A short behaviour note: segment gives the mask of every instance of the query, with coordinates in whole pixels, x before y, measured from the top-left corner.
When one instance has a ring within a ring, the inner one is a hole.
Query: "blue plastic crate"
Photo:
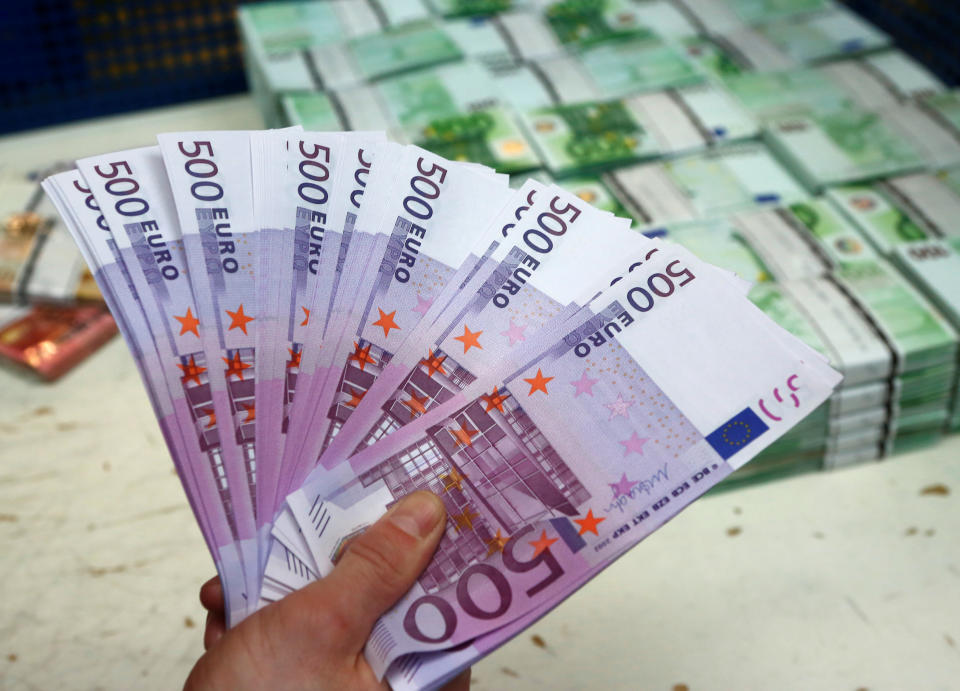
[[[960,3],[955,0],[843,0],[847,6],[892,36],[898,47],[925,65],[948,85],[956,86],[960,81],[960,49],[957,42],[960,35]]]
[[[239,41],[236,28],[235,0],[152,0],[124,3],[107,0],[35,0],[0,4],[0,132],[36,127],[57,122],[145,108],[245,90]]]

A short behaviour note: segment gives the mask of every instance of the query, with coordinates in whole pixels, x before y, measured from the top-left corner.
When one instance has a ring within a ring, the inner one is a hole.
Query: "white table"
[[[526,632],[476,666],[474,689],[646,689],[659,690],[798,689],[960,689],[960,437],[954,436],[935,448],[844,471],[811,475],[714,496],[700,501]],[[168,458],[132,362],[119,337],[58,382],[47,386],[25,376],[0,371],[0,568],[4,581],[0,606],[0,687],[7,689],[177,688],[201,650],[202,614],[195,591],[214,571]],[[151,143],[155,131],[260,127],[259,118],[249,98],[237,97],[0,138],[0,158],[9,170],[29,170],[45,162]],[[920,493],[932,484],[948,487],[949,495]]]

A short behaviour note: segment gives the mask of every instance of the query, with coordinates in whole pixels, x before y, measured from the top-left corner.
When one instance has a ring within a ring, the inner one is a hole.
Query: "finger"
[[[204,649],[208,650],[219,641],[224,634],[226,629],[224,617],[222,611],[218,613],[214,611],[210,611],[207,615],[203,641]]]
[[[204,608],[210,611],[217,611],[222,613],[225,609],[225,603],[223,590],[219,576],[215,576],[202,585],[199,593],[200,601]]]
[[[420,491],[406,496],[376,523],[355,539],[329,576],[303,590],[305,604],[314,611],[324,613],[320,625],[335,625],[337,635],[332,637],[345,651],[358,652],[363,646],[376,620],[410,589],[431,558],[442,535],[445,524],[445,510],[442,502],[430,492]]]
[[[453,679],[442,687],[440,691],[469,691],[470,687],[471,673],[471,669],[467,668]]]

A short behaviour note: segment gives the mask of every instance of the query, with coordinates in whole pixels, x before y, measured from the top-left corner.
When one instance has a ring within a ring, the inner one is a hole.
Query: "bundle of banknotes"
[[[708,154],[624,167],[604,174],[560,181],[564,188],[604,209],[632,217],[635,227],[648,236],[669,238],[701,257],[755,283],[748,296],[772,318],[814,348],[828,356],[833,366],[844,373],[844,383],[827,404],[740,474],[745,480],[868,461],[936,442],[945,431],[957,429],[958,284],[955,215],[960,209],[956,171],[908,174],[865,185],[836,186],[820,197],[808,194],[766,149],[750,144]],[[922,249],[933,242],[936,250]]]
[[[813,348],[789,332],[796,310],[774,308],[785,330],[754,304],[765,288],[777,305],[792,292],[863,291],[862,300],[897,290],[879,257],[835,252],[831,234],[848,230],[800,205],[745,213],[742,228],[771,223],[781,241],[810,251],[770,270],[786,280],[776,288],[753,284],[662,236],[631,231],[631,220],[595,207],[561,186],[529,179],[516,189],[490,168],[388,141],[382,133],[307,132],[293,128],[258,132],[161,133],[156,146],[95,156],[43,183],[83,253],[130,347],[192,508],[224,582],[230,625],[329,572],[352,539],[401,497],[426,489],[442,498],[449,516],[440,547],[412,590],[375,626],[364,652],[373,669],[398,689],[436,686],[531,624],[628,549],[760,452],[806,441],[803,430],[823,424],[839,396],[854,396],[884,374],[869,368],[834,394],[841,377],[827,361],[836,354],[825,343]],[[909,379],[936,368],[947,349],[931,347],[896,366],[905,417]],[[761,279],[741,262],[735,268],[750,279]]]
[[[825,0],[410,0],[386,5],[370,0],[344,0],[338,3],[271,2],[242,8],[239,17],[252,91],[268,123],[319,129],[385,129],[397,141],[415,144],[451,159],[479,162],[511,175],[514,188],[530,178],[562,187],[597,207],[632,219],[635,230],[665,236],[758,283],[749,295],[757,304],[845,373],[844,391],[724,485],[878,459],[896,451],[933,443],[960,421],[957,351],[956,281],[948,269],[958,231],[949,218],[960,157],[960,104],[957,94],[916,61],[892,45],[889,37],[841,5]],[[842,189],[881,188],[873,198],[895,206],[904,220],[893,248],[854,204],[867,204],[865,193],[845,202]],[[806,262],[827,240],[821,224],[837,228],[832,241],[850,240],[845,253]],[[876,268],[876,279],[853,281],[854,246],[859,266]],[[890,197],[899,180],[913,180],[910,195]],[[904,246],[921,240],[939,244],[929,251]],[[805,292],[794,281],[830,284]],[[747,220],[765,231],[742,232]]]
[[[34,179],[20,173],[7,172],[0,163],[0,304],[55,303],[62,305],[81,302],[103,304],[92,276],[71,238],[59,222],[55,210]]]
[[[51,381],[60,377],[117,334],[117,328],[108,310],[101,304],[60,305],[48,303],[39,303],[34,305],[0,305],[0,364],[10,364],[33,373],[45,380]]]
[[[826,0],[549,0],[440,3],[412,0],[386,4],[368,0],[346,0],[336,3],[274,2],[243,7],[239,13],[250,85],[269,125],[301,124],[309,129],[384,129],[397,141],[414,143],[451,158],[479,161],[509,174],[543,168],[553,175],[567,176],[761,136],[809,189],[922,168],[960,165],[960,131],[954,97],[937,78],[890,44],[890,38],[851,12]]]

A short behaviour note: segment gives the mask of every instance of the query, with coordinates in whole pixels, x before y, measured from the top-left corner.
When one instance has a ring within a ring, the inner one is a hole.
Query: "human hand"
[[[409,590],[432,556],[443,533],[446,515],[442,502],[429,492],[420,491],[407,496],[353,542],[328,576],[256,612],[231,630],[225,631],[223,592],[218,577],[203,584],[199,599],[208,612],[204,640],[205,654],[198,660],[185,683],[185,691],[204,689],[386,689],[386,682],[378,682],[361,652],[376,620]],[[469,669],[445,687],[449,691],[469,690]]]

